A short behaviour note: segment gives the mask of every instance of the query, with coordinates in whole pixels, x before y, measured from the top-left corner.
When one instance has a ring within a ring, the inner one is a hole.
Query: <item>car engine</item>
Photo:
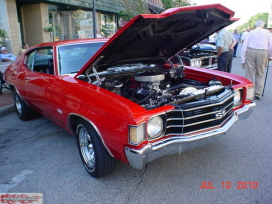
[[[91,83],[106,89],[124,97],[138,104],[147,109],[152,109],[163,106],[167,104],[179,104],[203,100],[212,100],[210,99],[221,93],[226,89],[220,81],[214,80],[209,81],[207,84],[198,81],[185,78],[183,72],[183,66],[172,67],[168,69],[155,65],[131,64],[133,65],[127,65],[108,68],[101,72],[96,72],[93,67],[93,73],[86,75],[89,83]]]

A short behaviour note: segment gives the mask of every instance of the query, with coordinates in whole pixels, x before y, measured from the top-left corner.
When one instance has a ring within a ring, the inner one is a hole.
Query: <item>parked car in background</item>
[[[34,118],[37,112],[42,114],[72,134],[76,136],[78,148],[85,169],[92,176],[98,178],[109,174],[114,171],[115,158],[137,169],[143,169],[147,163],[166,155],[176,154],[203,146],[215,141],[225,133],[239,119],[247,118],[255,105],[253,98],[254,87],[252,83],[245,78],[229,73],[206,69],[184,66],[178,54],[181,50],[194,45],[202,39],[232,23],[234,12],[219,4],[208,5],[174,8],[167,10],[162,14],[144,14],[136,16],[122,28],[111,39],[86,39],[59,41],[40,44],[31,48],[18,58],[5,72],[5,80],[13,91],[15,108],[20,119],[27,120]],[[172,62],[173,56],[180,60],[178,64]]]
[[[181,53],[180,56],[183,62],[183,64],[188,66],[205,68],[210,69],[217,70],[217,53],[216,46],[211,44],[205,43],[206,44],[198,43],[189,49]]]

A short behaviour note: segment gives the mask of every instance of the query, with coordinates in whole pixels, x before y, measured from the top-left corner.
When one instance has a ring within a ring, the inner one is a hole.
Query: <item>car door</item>
[[[25,83],[26,97],[28,102],[30,103],[44,115],[50,118],[52,117],[52,111],[54,104],[52,99],[53,95],[53,88],[55,81],[56,76],[54,68],[53,49],[52,47],[45,47],[41,48],[38,48],[30,52],[27,58],[26,63],[28,70],[25,77]]]

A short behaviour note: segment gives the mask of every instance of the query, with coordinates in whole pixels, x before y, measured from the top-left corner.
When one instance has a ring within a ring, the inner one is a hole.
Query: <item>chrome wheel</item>
[[[16,109],[19,115],[22,115],[22,105],[18,94],[15,94],[15,96],[14,100]]]
[[[15,89],[13,92],[13,99],[14,107],[16,111],[19,118],[24,121],[29,120],[37,116],[37,112],[26,103],[17,92]]]
[[[83,158],[90,169],[93,169],[95,166],[95,155],[92,141],[90,136],[88,132],[85,127],[81,125],[81,126],[78,127],[79,129],[78,133],[79,137],[80,150],[82,154]]]
[[[78,149],[80,154],[81,159],[84,165],[86,171],[92,176],[96,178],[102,177],[107,175],[113,172],[114,171],[115,163],[115,159],[111,156],[101,140],[101,138],[98,133],[93,127],[90,123],[85,120],[81,119],[78,119],[75,131],[76,132]]]

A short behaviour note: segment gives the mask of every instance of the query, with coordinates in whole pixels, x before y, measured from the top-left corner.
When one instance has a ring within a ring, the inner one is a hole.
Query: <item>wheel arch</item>
[[[111,156],[114,157],[114,156],[107,146],[106,145],[102,136],[99,130],[95,124],[90,120],[85,117],[75,113],[71,113],[70,115],[69,113],[68,120],[68,125],[71,132],[75,135],[77,134],[76,130],[77,128],[77,124],[79,120],[80,119],[84,120],[90,124],[92,126],[99,136],[100,139],[106,149]]]
[[[9,86],[10,91],[13,92],[14,90],[18,91],[17,90],[13,84],[8,84]]]

